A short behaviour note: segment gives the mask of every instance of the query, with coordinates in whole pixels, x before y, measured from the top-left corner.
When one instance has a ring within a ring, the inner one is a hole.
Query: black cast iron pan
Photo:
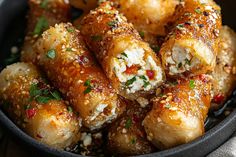
[[[205,125],[207,130],[206,134],[199,138],[187,144],[182,145],[171,149],[141,156],[139,157],[190,157],[200,157],[206,155],[218,147],[228,139],[236,129],[236,109],[233,110],[231,114],[219,122],[218,117],[222,117],[222,111],[227,107],[236,107],[236,90],[232,95],[232,96],[220,110],[216,112],[211,113]],[[0,70],[5,67],[6,64],[14,61],[12,60],[8,60],[7,63],[5,59],[10,56],[10,50],[12,46],[16,46],[20,47],[23,41],[24,34],[24,30],[26,26],[26,21],[25,17],[27,10],[27,0],[0,0]],[[77,157],[81,157],[80,155],[71,153],[69,152],[56,150],[37,142],[37,141],[30,137],[22,131],[6,116],[4,112],[0,108],[0,125],[4,127],[9,133],[11,135],[23,143],[25,147],[32,148],[40,156]],[[223,19],[224,24],[228,25],[236,31],[236,22],[233,21],[236,17],[236,0],[217,0],[222,7]],[[19,55],[14,56],[14,60],[18,58]]]

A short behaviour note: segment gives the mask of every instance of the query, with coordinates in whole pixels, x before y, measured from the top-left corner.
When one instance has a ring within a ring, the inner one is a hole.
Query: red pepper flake
[[[136,123],[138,123],[140,120],[138,116],[139,115],[134,114],[132,117],[132,120]]]
[[[36,109],[32,108],[33,109],[27,109],[26,111],[26,115],[28,119],[29,117],[29,119],[35,116],[36,114]]]
[[[35,136],[41,139],[42,137],[42,136],[38,134]]]
[[[128,74],[136,74],[138,70],[138,66],[134,65],[130,66],[132,67],[126,67],[126,69],[125,73]]]
[[[201,78],[199,79],[205,83],[209,81],[208,80],[206,76],[207,75],[202,74],[199,76]]]
[[[83,56],[79,56],[78,59],[77,59],[80,65],[84,65],[84,64],[88,63],[89,59],[88,61],[88,58],[82,55]]]
[[[223,94],[218,94],[214,96],[213,101],[218,104],[222,103],[225,98]]]
[[[153,70],[146,70],[146,73],[150,80],[154,79],[155,73]]]

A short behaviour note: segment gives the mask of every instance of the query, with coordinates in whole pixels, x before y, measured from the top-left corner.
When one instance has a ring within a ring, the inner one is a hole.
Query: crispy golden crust
[[[57,23],[70,21],[69,20],[69,14],[70,8],[68,3],[67,3],[63,0],[50,0],[46,1],[42,0],[30,0],[28,1],[29,7],[27,29],[27,31],[24,44],[22,50],[21,61],[27,62],[31,62],[35,63],[36,61],[36,54],[34,53],[34,49],[33,45],[41,35],[42,32],[49,28],[49,26],[53,26]]]
[[[179,5],[174,16],[177,18],[174,26],[169,34],[166,39],[166,40],[162,46],[160,53],[161,53],[163,66],[164,66],[167,73],[171,76],[178,76],[184,73],[193,75],[202,74],[213,70],[215,65],[215,59],[217,52],[219,31],[221,27],[221,19],[220,8],[211,0],[207,0],[204,4],[199,0],[194,1],[192,0],[187,0],[181,5]],[[183,58],[183,62],[180,64],[178,64],[178,60],[173,56],[177,51],[181,51],[185,53],[189,53],[190,57]],[[188,64],[187,66],[184,64]]]
[[[109,129],[108,134],[108,144],[107,144],[109,151],[111,154],[122,155],[137,155],[150,153],[155,150],[154,149],[154,148],[149,142],[146,138],[146,134],[142,125],[142,122],[144,118],[149,110],[149,109],[145,108],[141,108],[139,104],[132,102],[128,102],[127,100],[127,111],[123,114],[121,118],[114,123],[112,125]]]
[[[68,111],[64,101],[60,99],[51,99],[46,102],[42,102],[42,99],[32,98],[32,95],[36,96],[36,92],[38,93],[37,97],[40,98],[39,90],[33,92],[33,87],[37,86],[41,90],[53,92],[52,88],[47,84],[44,81],[36,67],[30,64],[22,63],[17,63],[9,66],[0,73],[0,81],[1,79],[0,88],[0,100],[3,107],[16,124],[20,126],[24,131],[37,140],[52,147],[56,148],[63,149],[74,144],[79,141],[80,135],[79,130],[80,126],[78,117],[72,112]]]
[[[79,112],[83,120],[84,125],[92,130],[101,128],[105,123],[110,122],[118,116],[122,112],[122,108],[117,96],[116,91],[112,87],[108,80],[105,76],[101,69],[96,63],[92,55],[85,47],[80,35],[79,31],[74,28],[71,24],[63,24],[63,23],[51,28],[42,34],[43,37],[37,42],[37,49],[39,61],[40,66],[43,68],[54,85],[56,87],[64,94],[67,99],[73,106],[76,111]],[[52,53],[54,57],[49,56]]]
[[[146,57],[150,56],[159,67],[160,61],[155,55],[155,54],[149,46],[148,44],[143,41],[139,34],[134,28],[132,24],[128,23],[126,18],[122,15],[108,3],[102,3],[98,8],[92,11],[82,20],[81,33],[90,49],[94,52],[99,62],[102,66],[107,76],[112,82],[114,88],[119,89],[121,95],[125,96],[127,98],[132,99],[132,97],[137,97],[136,94],[138,95],[139,92],[132,94],[127,94],[119,79],[115,73],[115,68],[111,65],[113,65],[113,59],[126,50],[132,47],[137,48],[143,49]],[[164,80],[164,74],[161,67],[159,73]],[[151,90],[147,92],[151,93]]]
[[[213,100],[214,103],[221,104],[229,97],[236,86],[236,35],[234,31],[227,26],[224,26],[220,31],[220,35],[219,50],[218,52],[216,66],[212,74],[211,74],[214,79],[213,84],[213,91],[214,95]]]
[[[148,138],[157,148],[164,149],[172,147],[189,142],[200,136],[204,133],[204,121],[207,116],[208,110],[210,106],[210,102],[211,98],[210,94],[211,90],[211,84],[210,79],[207,75],[202,75],[186,80],[178,80],[178,85],[170,85],[164,89],[164,96],[155,98],[152,110],[148,113],[143,122]]]

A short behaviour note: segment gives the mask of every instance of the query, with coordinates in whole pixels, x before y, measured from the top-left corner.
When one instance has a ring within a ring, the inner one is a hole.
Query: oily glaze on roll
[[[121,95],[129,99],[134,99],[145,94],[149,94],[165,80],[164,72],[163,71],[159,60],[149,45],[142,40],[138,33],[134,28],[132,24],[128,23],[126,18],[120,14],[117,10],[111,7],[109,3],[102,3],[98,8],[92,11],[83,19],[81,27],[81,32],[86,42],[90,49],[94,52],[96,56],[103,68],[108,78],[112,81],[114,88],[119,89]]]
[[[28,14],[27,31],[25,38],[25,41],[22,49],[21,56],[21,61],[26,62],[30,62],[37,63],[36,59],[37,55],[34,51],[34,44],[44,31],[50,27],[48,26],[53,26],[57,23],[65,22],[69,21],[69,17],[70,9],[68,2],[67,2],[63,0],[28,0],[29,10]]]
[[[45,72],[54,85],[56,87],[64,94],[66,98],[72,105],[75,110],[80,113],[84,125],[92,130],[101,128],[106,123],[108,123],[115,119],[123,111],[121,105],[118,99],[117,92],[112,87],[109,81],[98,64],[96,64],[95,60],[90,52],[86,48],[80,35],[79,31],[74,28],[70,23],[66,24],[63,23],[56,25],[43,33],[42,38],[37,41],[36,46],[39,57],[39,64]]]
[[[151,143],[147,140],[145,131],[143,125],[142,127],[142,122],[150,108],[150,106],[147,106],[147,108],[142,108],[138,103],[130,102],[127,101],[127,109],[120,119],[113,123],[111,127],[109,128],[108,133],[108,144],[107,144],[109,152],[114,155],[125,156],[146,154],[154,151],[154,148]]]
[[[203,74],[209,71],[213,71],[215,66],[218,45],[219,33],[221,26],[221,18],[220,7],[212,0],[185,0],[183,4],[179,5],[174,16],[177,18],[174,26],[172,30],[167,37],[166,40],[162,46],[160,51],[163,67],[165,67],[166,72],[169,76],[174,77],[186,75],[194,75]]]
[[[153,106],[152,110],[148,113],[143,122],[148,139],[159,149],[165,149],[189,142],[204,134],[204,122],[207,116],[208,110],[210,106],[211,96],[211,77],[205,75],[201,75],[187,80],[178,80],[175,84],[171,84],[164,89],[163,96],[160,96],[154,99]]]
[[[220,35],[219,50],[218,52],[216,66],[214,70],[211,75],[214,78],[213,83],[213,94],[214,92],[213,102],[217,104],[222,104],[231,94],[235,88],[236,86],[236,34],[232,29],[227,26],[223,26],[221,30],[220,31]]]
[[[69,146],[76,144],[80,138],[80,134],[79,129],[81,126],[79,118],[71,111],[69,106],[66,106],[65,102],[61,98],[58,92],[50,87],[45,81],[42,77],[39,72],[34,65],[30,64],[22,63],[16,63],[5,68],[0,74],[0,101],[3,107],[14,122],[18,125],[28,134],[37,140],[54,148],[63,149]]]

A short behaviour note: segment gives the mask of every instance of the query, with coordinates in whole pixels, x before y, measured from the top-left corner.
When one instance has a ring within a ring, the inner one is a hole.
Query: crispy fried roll
[[[37,41],[37,51],[39,54],[39,65],[43,68],[54,85],[56,87],[65,95],[67,99],[73,106],[77,112],[79,112],[83,120],[84,125],[92,130],[101,128],[105,123],[110,122],[117,117],[122,110],[120,106],[116,92],[113,88],[100,67],[96,63],[93,57],[89,51],[85,47],[80,35],[79,31],[74,28],[71,24],[62,24],[57,25],[44,32],[41,39]]]
[[[153,109],[148,113],[143,122],[148,138],[154,145],[160,149],[164,149],[176,146],[177,145],[183,144],[193,140],[200,136],[204,134],[204,120],[206,119],[208,111],[210,105],[211,95],[210,97],[211,89],[211,84],[210,77],[204,75],[200,75],[188,80],[179,80],[177,85],[172,85],[164,89],[164,95],[155,99],[153,103]]]
[[[141,108],[139,104],[131,102],[126,102],[131,104],[127,105],[127,110],[122,117],[113,124],[112,125],[109,129],[108,134],[108,146],[109,152],[110,152],[115,155],[137,155],[151,153],[154,149],[154,147],[149,142],[146,137],[146,134],[142,125],[142,122],[144,118],[149,110],[148,108]]]
[[[128,21],[132,23],[137,30],[141,33],[150,33],[154,35],[159,35],[163,36],[166,35],[166,27],[171,20],[173,19],[172,17],[175,11],[176,6],[181,2],[178,0],[125,0],[110,0],[115,3],[114,4],[114,5],[120,12],[124,14]]]
[[[36,53],[34,53],[34,44],[44,31],[50,27],[48,26],[53,26],[57,23],[66,22],[69,20],[69,10],[70,8],[68,2],[67,2],[63,0],[28,0],[29,8],[28,17],[27,32],[22,50],[21,60],[25,62],[36,62]]]
[[[177,20],[172,30],[167,37],[166,40],[162,46],[160,53],[162,59],[162,63],[166,71],[169,76],[179,76],[182,74],[190,74],[192,75],[203,74],[214,69],[218,45],[218,41],[219,31],[221,27],[221,20],[220,7],[216,5],[213,0],[186,0],[183,4],[178,6],[175,16]]]
[[[228,96],[230,96],[233,90],[235,89],[236,85],[236,33],[231,29],[227,26],[224,26],[220,31],[220,35],[219,50],[218,52],[216,66],[212,74],[213,79],[214,77],[213,84],[213,91],[214,95],[213,100],[214,103],[221,104],[226,100]]]
[[[126,98],[133,99],[137,97],[137,95],[141,95],[144,93],[149,93],[163,82],[164,78],[164,73],[161,66],[159,61],[155,54],[152,50],[147,43],[143,42],[137,31],[134,29],[133,25],[127,22],[126,18],[118,13],[118,11],[113,8],[107,3],[102,3],[96,10],[92,11],[86,16],[82,22],[81,32],[90,48],[95,54],[97,58],[102,66],[107,76],[112,82],[114,87],[119,89],[121,95],[125,96]]]
[[[79,128],[81,127],[77,116],[75,116],[73,112],[69,110],[65,103],[61,98],[58,92],[54,90],[47,84],[45,82],[36,67],[31,64],[21,63],[16,63],[5,68],[0,74],[0,100],[3,107],[14,121],[18,125],[28,134],[37,140],[52,147],[56,148],[63,149],[74,144],[78,141],[80,137]]]

